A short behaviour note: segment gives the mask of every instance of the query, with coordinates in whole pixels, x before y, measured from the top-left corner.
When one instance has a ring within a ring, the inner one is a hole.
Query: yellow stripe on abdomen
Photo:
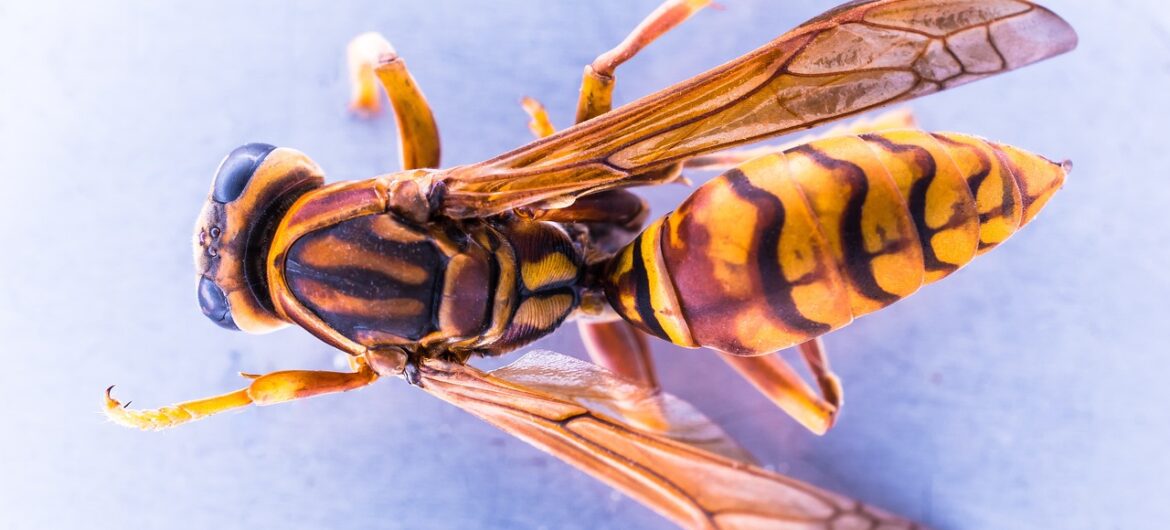
[[[999,150],[990,143],[975,137],[951,133],[939,133],[933,135],[944,147],[965,176],[974,199],[979,218],[980,232],[977,253],[983,253],[1004,241],[1019,228],[1022,220],[1021,195],[1015,176],[1002,162]]]
[[[698,188],[675,212],[654,223],[611,261],[606,292],[618,312],[644,331],[671,341],[665,330],[675,323],[655,316],[648,271],[657,271],[656,277],[667,277],[692,341],[684,346],[702,345],[742,355],[771,350],[774,344],[794,343],[848,323],[852,319],[848,292],[818,221],[797,183],[787,176],[788,166],[780,154],[752,160]]]
[[[848,284],[853,315],[862,315],[881,308],[916,291],[923,283],[924,272],[922,252],[914,225],[896,181],[868,143],[854,135],[814,141],[786,151],[790,173],[808,199],[833,250],[837,264]]]
[[[980,227],[974,201],[964,174],[936,138],[925,132],[914,130],[900,130],[862,136],[897,182],[916,230],[921,249],[926,283],[938,280],[962,266],[973,258],[978,247]]]
[[[915,292],[921,285],[940,279],[1006,238],[1032,218],[1063,181],[1067,168],[1032,154],[965,135],[896,131],[825,139],[749,161],[701,186],[674,212],[657,221],[611,261],[606,280],[606,293],[618,312],[645,331],[684,346],[702,345],[737,354],[760,354],[795,345],[847,324],[854,318],[882,308]]]

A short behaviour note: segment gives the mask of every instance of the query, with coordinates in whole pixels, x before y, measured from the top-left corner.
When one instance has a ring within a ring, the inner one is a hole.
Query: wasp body
[[[426,100],[395,50],[378,34],[364,34],[351,43],[355,110],[376,112],[380,80],[398,119],[403,170],[374,178],[326,185],[322,169],[298,151],[256,143],[237,148],[221,163],[197,225],[194,247],[199,299],[204,314],[223,327],[262,333],[294,323],[349,355],[352,372],[285,371],[256,376],[244,390],[154,410],[129,410],[106,393],[105,412],[116,423],[157,430],[251,404],[265,405],[364,387],[380,377],[399,376],[594,475],[687,527],[773,528],[798,521],[810,527],[911,528],[905,520],[756,467],[750,456],[710,420],[659,388],[643,332],[682,346],[711,348],[783,410],[817,434],[829,429],[843,403],[841,388],[818,338],[950,274],[1030,222],[1062,183],[1071,166],[973,136],[865,124],[794,147],[725,152],[735,146],[795,131],[973,81],[1069,51],[1077,44],[1074,30],[1049,10],[1024,0],[860,0],[831,10],[741,58],[611,111],[615,68],[710,0],[667,0],[624,41],[585,68],[575,125],[557,133],[538,102],[524,101],[539,140],[478,164],[440,169],[438,131]],[[505,354],[549,333],[575,314],[593,365],[545,352],[488,373],[467,365],[472,357]],[[724,165],[732,169],[698,187],[676,210],[647,224],[647,204],[624,188],[669,183],[686,171]],[[774,352],[796,345],[815,380],[815,390]]]
[[[358,356],[369,350],[416,359],[442,354],[459,359],[508,352],[552,331],[577,307],[584,276],[584,251],[559,224],[508,216],[487,220],[438,219],[426,224],[416,223],[390,210],[392,179],[382,178],[325,186],[319,169],[303,155],[290,149],[251,143],[236,150],[225,159],[213,180],[213,190],[197,225],[195,255],[202,312],[224,327],[263,333],[294,322],[340,349]],[[253,217],[225,215],[238,208],[256,208]],[[219,191],[230,186],[239,188],[235,195]]]
[[[585,238],[571,239],[570,232],[587,233],[580,228],[504,214],[490,219],[438,219],[418,225],[392,209],[393,179],[382,178],[323,187],[292,184],[285,195],[272,194],[272,201],[293,203],[276,211],[281,217],[245,258],[245,270],[264,271],[261,281],[243,282],[256,306],[271,310],[247,319],[294,322],[355,356],[369,349],[393,351],[411,359],[447,354],[458,359],[509,352],[554,330],[588,295],[603,291],[619,315],[647,333],[686,347],[704,346],[735,354],[762,354],[806,342],[909,295],[924,284],[941,279],[1029,222],[1064,180],[1065,168],[1042,157],[966,135],[896,131],[825,139],[754,160],[700,187],[673,213],[656,220],[614,256],[593,265],[604,274],[586,274],[586,257],[602,251]],[[222,165],[228,172],[240,165],[232,159],[265,148],[271,152],[254,163],[257,173],[285,165],[281,157],[302,157],[295,152],[252,145],[237,150]],[[197,263],[220,259],[214,246],[197,247]],[[208,315],[227,315],[212,302],[226,297],[203,297]],[[213,219],[197,230],[201,235],[224,230]],[[293,172],[283,178],[303,179],[303,172]],[[213,195],[208,212],[220,204]]]
[[[686,347],[704,346],[740,355],[758,355],[803,343],[914,293],[921,285],[941,279],[986,250],[991,249],[1032,219],[1064,180],[1066,167],[1014,148],[965,135],[894,131],[820,140],[751,161],[702,186],[674,212],[655,221],[617,256],[610,268],[606,293],[621,315],[647,333]]]

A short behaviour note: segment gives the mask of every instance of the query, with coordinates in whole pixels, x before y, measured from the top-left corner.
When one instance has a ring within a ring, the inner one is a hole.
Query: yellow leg
[[[859,118],[831,128],[819,134],[805,136],[783,144],[744,149],[738,149],[712,153],[688,159],[682,165],[687,169],[725,171],[747,161],[762,156],[782,152],[793,147],[818,139],[838,136],[866,134],[894,129],[916,128],[916,121],[909,107],[901,107],[870,117]]]
[[[620,320],[604,322],[591,322],[579,319],[578,328],[583,342],[590,357],[594,363],[644,387],[658,389],[659,385],[655,372],[649,347],[644,335],[627,322]]]
[[[666,0],[640,24],[617,46],[599,56],[585,68],[576,115],[577,124],[611,110],[616,68],[658,38],[684,21],[697,11],[710,4],[712,0]],[[625,321],[599,322],[582,322],[578,324],[583,341],[593,361],[642,386],[655,389],[659,388],[646,338]],[[635,232],[645,218],[646,210],[644,201],[625,190],[612,190],[583,198],[569,208],[529,213],[535,218],[565,222],[596,222],[604,225],[613,224]],[[539,138],[553,134],[554,129],[542,104],[531,98],[524,98],[521,105],[531,118],[529,128]],[[659,177],[664,182],[678,178],[677,168],[669,168]],[[651,418],[636,418],[647,424],[654,424]]]
[[[627,322],[619,320],[603,322],[592,322],[579,320],[578,327],[584,345],[593,362],[640,386],[658,391],[660,387],[656,377],[650,350],[644,335]],[[532,218],[560,222],[594,223],[599,227],[615,227],[631,233],[624,240],[633,237],[649,212],[644,201],[626,190],[609,190],[583,197],[567,208],[552,210],[541,210],[526,213]],[[670,427],[661,408],[638,402],[623,411],[623,416],[637,425],[653,432],[664,431]],[[529,128],[538,139],[555,133],[544,106],[534,98],[526,97],[521,102],[523,110],[530,116]]]
[[[281,371],[264,375],[240,374],[253,381],[248,387],[219,396],[186,402],[151,410],[131,410],[110,396],[112,386],[106,391],[104,409],[106,416],[112,421],[120,425],[149,431],[165,429],[213,415],[249,405],[268,405],[326,394],[348,391],[366,386],[378,377],[363,359],[356,359],[354,372],[309,371],[303,370]]]
[[[557,209],[545,210],[521,209],[517,212],[529,219],[566,223],[591,223],[598,229],[613,227],[630,232],[630,240],[636,235],[649,211],[644,200],[625,190],[618,189],[600,192],[582,197],[569,206]],[[530,117],[529,128],[538,139],[551,135],[555,132],[544,106],[538,101],[529,97],[524,97],[521,102],[522,108]]]
[[[799,346],[801,354],[817,381],[820,392],[819,396],[779,354],[749,357],[720,354],[722,358],[770,400],[808,429],[817,434],[824,434],[832,426],[843,403],[843,394],[838,378],[830,371],[823,344],[819,338]]]
[[[824,400],[838,412],[843,405],[843,390],[839,379],[831,370],[823,341],[819,337],[798,346],[798,349],[816,381]]]
[[[543,138],[554,133],[555,129],[550,120],[546,109],[543,104],[533,98],[525,96],[521,101],[521,105],[524,111],[529,115],[530,119],[528,126],[530,130],[536,138]]]
[[[627,61],[652,42],[709,4],[712,0],[666,0],[640,23],[618,46],[600,55],[585,68],[576,115],[578,123],[611,111],[616,68]],[[644,336],[626,321],[582,322],[578,324],[583,341],[592,360],[625,378],[650,388],[658,388],[650,352]],[[643,200],[625,190],[611,190],[583,198],[569,208],[529,213],[535,218],[565,222],[594,222],[604,226],[614,224],[635,234],[648,212]],[[554,130],[542,105],[530,97],[521,103],[531,119],[529,127],[538,138],[550,135]],[[669,168],[659,177],[663,182],[675,179],[678,175],[677,168]]]
[[[616,47],[600,55],[589,65],[585,68],[576,117],[578,123],[608,112],[612,106],[612,95],[615,79],[614,75],[617,67],[627,61],[652,42],[687,19],[696,12],[710,4],[712,0],[666,0],[653,12],[649,15]]]
[[[378,33],[370,32],[358,36],[350,42],[347,52],[353,90],[350,109],[359,114],[369,116],[381,111],[381,102],[377,87],[379,82],[387,94],[394,110],[399,134],[399,149],[403,169],[436,168],[440,162],[440,145],[437,126],[427,100],[408,70],[404,61],[385,38]]]

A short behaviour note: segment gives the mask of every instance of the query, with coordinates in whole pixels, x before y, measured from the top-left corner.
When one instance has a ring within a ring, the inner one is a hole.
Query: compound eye
[[[204,315],[221,327],[232,330],[239,330],[233,319],[227,297],[222,289],[207,277],[201,277],[198,287],[198,296],[201,309]]]
[[[221,163],[214,178],[212,188],[212,199],[220,203],[228,203],[238,198],[264,159],[275,147],[271,145],[260,143],[251,143],[239,147],[232,151]]]

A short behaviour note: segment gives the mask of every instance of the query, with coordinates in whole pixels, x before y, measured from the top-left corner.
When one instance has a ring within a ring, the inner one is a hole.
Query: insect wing
[[[695,156],[813,126],[1006,71],[1071,50],[1076,44],[1076,34],[1066,22],[1043,7],[1021,0],[880,0],[848,4],[814,19],[749,54],[611,112],[482,163],[453,168],[437,176],[446,185],[443,213],[456,218],[488,215],[521,206],[558,207],[569,203],[577,196],[610,188],[648,183],[653,172]]]
[[[572,401],[593,412],[614,418],[622,418],[623,422],[636,429],[675,440],[743,462],[754,463],[754,458],[717,425],[687,402],[657,388],[647,387],[627,380],[602,367],[558,353],[542,350],[529,353],[509,365],[490,372],[492,376],[529,389]]]
[[[842,136],[869,134],[902,129],[918,129],[917,122],[909,107],[899,107],[873,116],[867,116],[841,123],[816,134],[806,134],[778,145],[768,145],[747,149],[735,150],[699,156],[686,160],[684,168],[711,171],[727,171],[749,160],[771,154],[780,153],[792,148],[821,139]]]
[[[685,402],[668,395],[651,407],[660,409],[671,426],[651,433],[608,413],[628,407],[620,402],[640,399],[636,386],[600,368],[553,352],[532,352],[509,366],[486,373],[469,366],[430,360],[421,368],[422,389],[467,411],[565,461],[633,497],[685,528],[914,528],[911,523],[845,498],[767,471],[736,457],[744,454],[725,433]]]

